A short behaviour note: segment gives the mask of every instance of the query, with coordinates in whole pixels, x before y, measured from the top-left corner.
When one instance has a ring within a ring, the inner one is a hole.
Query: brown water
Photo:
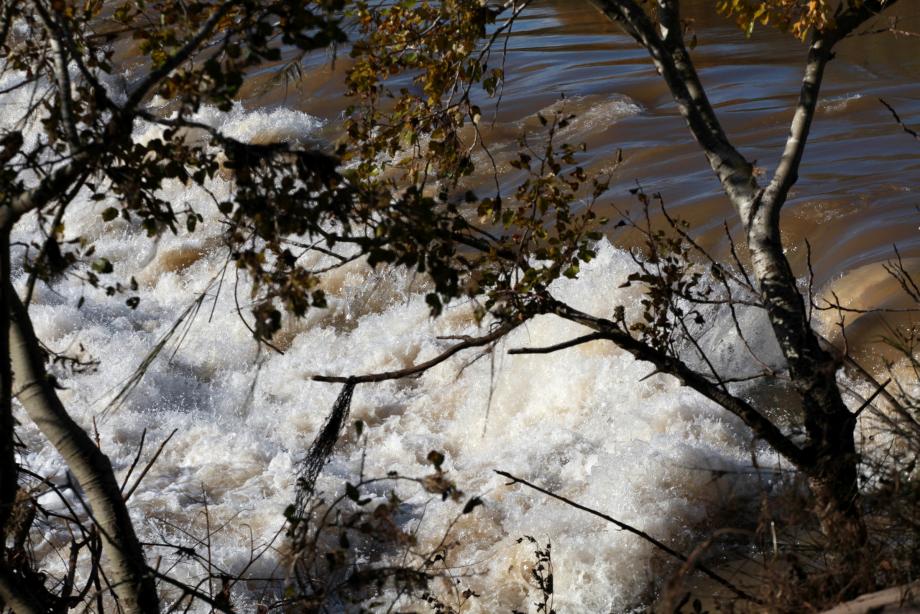
[[[816,288],[833,288],[845,303],[859,308],[903,305],[902,295],[880,266],[894,255],[894,245],[908,258],[920,256],[920,180],[920,143],[904,133],[878,99],[891,102],[908,124],[920,124],[920,37],[885,34],[862,35],[842,44],[827,73],[820,106],[798,182],[784,211],[783,225],[788,252],[798,274],[806,276],[805,239],[811,244]],[[613,167],[618,148],[626,155],[608,203],[627,209],[633,202],[626,191],[639,181],[648,192],[660,192],[676,214],[692,223],[693,231],[718,253],[726,253],[728,243],[721,228],[726,221],[737,236],[739,223],[645,52],[587,2],[546,0],[525,12],[516,26],[509,47],[503,100],[485,140],[501,159],[507,159],[526,118],[566,97],[566,108],[580,117],[566,138],[589,145],[591,169],[602,172]],[[773,169],[784,143],[797,94],[806,50],[801,42],[773,30],[758,29],[750,39],[712,10],[709,2],[693,2],[684,12],[693,19],[699,42],[693,56],[709,95],[731,139],[746,157],[765,169]],[[348,101],[341,96],[341,82],[349,60],[340,56],[333,69],[322,55],[309,58],[304,82],[258,95],[253,93],[266,86],[269,72],[250,83],[249,102],[255,105],[286,104],[330,120],[328,134],[335,135],[336,122]],[[879,318],[872,316],[859,324],[850,316],[851,335],[865,343],[878,331]],[[898,29],[920,32],[920,13],[912,3],[900,7]],[[889,22],[881,19],[869,29],[884,27]]]

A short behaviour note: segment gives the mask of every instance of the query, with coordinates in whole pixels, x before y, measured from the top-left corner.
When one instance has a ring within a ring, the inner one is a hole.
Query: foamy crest
[[[196,114],[196,120],[219,129],[226,136],[245,142],[260,142],[264,143],[281,142],[300,144],[307,142],[323,124],[321,120],[300,111],[282,107],[271,110],[244,110],[242,103],[236,102],[230,111],[222,112],[213,107],[205,107]]]
[[[571,140],[585,139],[593,135],[606,130],[625,118],[637,115],[642,112],[642,106],[627,96],[618,94],[610,96],[592,95],[571,97],[557,102],[541,110],[540,114],[549,119],[556,112],[574,115],[566,127],[559,132],[559,136]],[[526,118],[522,125],[529,129],[536,129],[539,125],[535,116]]]

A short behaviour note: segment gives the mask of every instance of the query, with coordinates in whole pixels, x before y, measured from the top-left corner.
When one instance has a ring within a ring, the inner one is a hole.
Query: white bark
[[[657,0],[658,29],[641,4],[635,0],[592,0],[606,15],[620,23],[631,36],[648,51],[659,73],[668,85],[678,107],[744,225],[753,270],[765,308],[789,368],[791,380],[802,401],[807,442],[801,452],[799,467],[808,477],[817,504],[816,512],[826,534],[838,533],[841,538],[863,540],[866,534],[856,504],[858,494],[854,435],[855,419],[843,402],[835,377],[839,364],[830,353],[824,350],[812,328],[802,295],[797,290],[796,279],[783,250],[779,224],[780,211],[797,176],[815,111],[825,67],[832,58],[834,45],[872,17],[894,4],[896,0],[869,0],[844,6],[826,30],[814,33],[807,58],[802,85],[785,147],[770,184],[764,189],[757,184],[752,165],[731,145],[709,101],[683,40],[678,0]]]
[[[106,570],[121,609],[128,614],[140,613],[155,614],[160,610],[152,572],[148,570],[142,548],[136,534],[109,459],[95,444],[87,433],[69,416],[45,373],[43,359],[28,314],[15,292],[10,291],[12,321],[10,329],[10,354],[14,375],[13,385],[16,396],[30,418],[55,447],[86,494],[93,518],[101,533],[104,553],[108,559]]]

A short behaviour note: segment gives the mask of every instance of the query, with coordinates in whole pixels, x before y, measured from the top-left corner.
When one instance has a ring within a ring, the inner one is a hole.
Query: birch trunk
[[[27,312],[15,292],[10,291],[11,312],[10,341],[10,357],[14,373],[13,384],[16,396],[30,418],[60,453],[85,493],[93,518],[101,533],[104,553],[108,560],[106,569],[121,610],[128,614],[158,614],[159,603],[153,576],[146,564],[142,547],[137,537],[126,505],[108,458],[95,444],[90,437],[66,412],[44,370],[44,361]]]

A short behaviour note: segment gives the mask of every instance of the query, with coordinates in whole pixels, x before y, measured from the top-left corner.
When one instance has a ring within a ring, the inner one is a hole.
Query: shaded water
[[[187,542],[205,531],[204,502],[208,502],[214,562],[231,573],[247,566],[252,545],[268,545],[282,524],[281,512],[292,500],[295,468],[339,391],[309,380],[310,374],[379,372],[427,359],[444,347],[437,335],[475,334],[469,306],[454,305],[440,321],[431,321],[416,279],[396,270],[369,271],[358,262],[335,273],[326,282],[331,305],[282,331],[284,356],[259,352],[236,314],[232,290],[209,285],[227,261],[215,238],[218,217],[206,194],[177,184],[167,188],[169,199],[190,203],[205,215],[204,231],[148,241],[142,230],[120,219],[105,225],[97,214],[113,203],[79,200],[67,220],[68,234],[90,237],[125,277],[135,274],[143,286],[137,311],[86,290],[76,279],[37,289],[32,313],[39,335],[55,350],[82,345],[102,361],[99,371],[66,380],[65,402],[84,426],[97,422],[103,445],[121,476],[130,465],[143,428],[152,442],[180,429],[131,502],[144,537]],[[450,473],[468,493],[482,493],[487,504],[457,526],[460,546],[450,560],[468,584],[485,595],[473,608],[486,612],[531,608],[528,549],[515,542],[525,532],[554,542],[558,612],[619,612],[647,600],[663,569],[647,545],[557,504],[505,486],[490,471],[497,467],[539,481],[689,551],[698,540],[701,523],[721,517],[729,522],[775,484],[748,471],[753,453],[767,466],[774,461],[737,421],[670,380],[605,344],[591,344],[551,357],[457,357],[419,379],[358,388],[351,417],[368,423],[366,474],[426,474],[428,450],[445,450]],[[920,258],[917,143],[900,131],[876,98],[885,96],[909,123],[920,124],[920,38],[862,37],[845,45],[832,65],[799,183],[785,213],[786,243],[799,272],[804,273],[804,237],[811,242],[817,287],[836,287],[842,298],[868,305],[897,303],[896,289],[879,272],[895,244],[909,258]],[[496,151],[507,153],[531,114],[555,104],[563,92],[576,119],[566,140],[588,142],[593,170],[611,169],[619,147],[627,157],[607,207],[632,205],[626,190],[638,180],[650,191],[658,191],[712,249],[724,252],[723,219],[735,230],[738,224],[644,53],[585,2],[541,2],[523,16],[510,43],[504,101],[486,138]],[[746,155],[769,169],[779,153],[798,87],[803,45],[772,32],[758,32],[751,41],[701,7],[693,11],[700,42],[694,56],[729,134]],[[342,108],[341,80],[347,57],[330,69],[319,55],[307,60],[304,83],[262,94],[255,78],[240,108],[226,114],[207,109],[200,118],[244,140],[335,138]],[[605,314],[615,303],[636,310],[637,291],[619,287],[632,266],[615,233],[578,280],[559,282],[553,290],[580,309]],[[199,316],[173,357],[158,359],[122,408],[105,412],[107,402],[198,293],[208,291],[212,317]],[[412,513],[405,521],[425,545],[435,543],[459,509],[406,491]],[[325,492],[339,492],[361,465],[362,447],[348,436],[318,483]],[[576,327],[541,317],[509,338],[499,349],[558,342],[578,334]],[[65,466],[33,429],[22,428],[27,464],[64,482]],[[750,361],[732,351],[730,323],[716,321],[702,341],[723,366],[740,370]],[[776,361],[776,348],[758,314],[741,312],[762,357]],[[281,575],[278,552],[272,549],[249,571],[255,579]],[[241,604],[256,602],[262,585],[253,580],[234,594]],[[55,537],[49,534],[40,550],[53,570]],[[175,571],[195,580],[203,570],[187,561]],[[158,130],[140,125],[133,138],[151,139]],[[233,187],[220,177],[209,187],[219,194]],[[899,27],[920,29],[920,16],[910,16]],[[871,339],[877,322],[852,331]],[[5,109],[23,104],[6,98]],[[238,296],[248,296],[244,279]]]

